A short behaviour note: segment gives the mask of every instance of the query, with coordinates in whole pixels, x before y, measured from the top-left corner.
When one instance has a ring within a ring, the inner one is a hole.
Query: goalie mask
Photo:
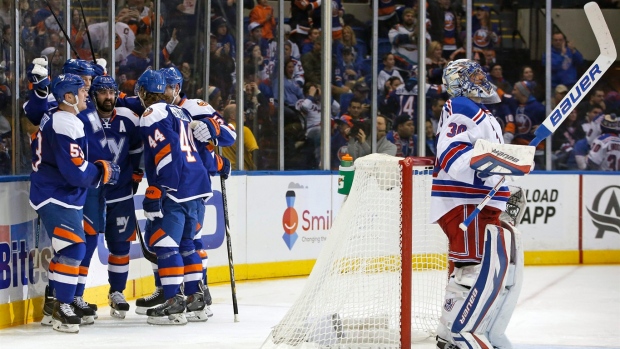
[[[601,121],[600,126],[602,133],[616,134],[620,134],[620,118],[613,113],[609,114],[605,114]]]
[[[506,210],[500,214],[500,220],[511,224],[516,227],[520,222],[525,212],[525,207],[527,203],[526,199],[525,194],[522,188],[515,186],[508,186],[511,194],[506,206]]]
[[[491,104],[500,102],[500,98],[497,93],[495,88],[488,80],[486,74],[478,63],[472,60],[464,59],[449,62],[444,71],[442,79],[444,84],[447,88],[447,92],[453,97],[466,97],[479,99],[479,102]]]

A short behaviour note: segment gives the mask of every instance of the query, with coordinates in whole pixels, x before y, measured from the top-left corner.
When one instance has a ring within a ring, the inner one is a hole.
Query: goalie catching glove
[[[492,143],[483,139],[478,139],[475,144],[472,157],[470,163],[470,167],[475,170],[480,178],[485,178],[493,175],[516,176],[523,176],[528,174],[534,169],[534,164],[535,146],[528,146]]]
[[[102,171],[101,179],[101,183],[106,184],[112,185],[116,184],[119,178],[120,172],[120,167],[115,163],[110,161],[102,160],[98,160],[93,163]]]
[[[220,133],[220,123],[212,118],[208,117],[200,120],[195,120],[191,121],[189,125],[192,130],[195,139],[205,143],[213,139],[215,142]]]
[[[39,58],[35,58],[32,63],[28,65],[26,73],[27,73],[28,80],[32,83],[32,88],[36,90],[45,90],[50,84],[50,80],[48,76],[48,68],[47,70],[48,63],[47,59],[43,57]]]
[[[145,192],[145,197],[143,201],[144,216],[148,219],[152,221],[156,218],[162,218],[163,216],[162,207],[163,199],[166,195],[166,190],[162,187],[156,184],[155,184],[148,187]]]

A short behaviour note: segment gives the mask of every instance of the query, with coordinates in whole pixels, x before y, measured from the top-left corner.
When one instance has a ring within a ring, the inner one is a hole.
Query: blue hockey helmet
[[[84,60],[78,59],[69,59],[64,63],[63,68],[63,74],[74,74],[80,76],[95,76],[95,72],[90,62]]]
[[[444,84],[447,88],[447,92],[453,97],[457,97],[480,98],[482,103],[499,103],[500,99],[494,86],[488,81],[487,76],[480,64],[473,60],[463,59],[453,61],[449,62],[444,70],[442,78]]]
[[[51,84],[51,90],[54,97],[58,103],[64,102],[64,97],[66,93],[73,93],[77,98],[79,89],[85,86],[83,79],[79,76],[74,74],[61,74],[54,78]]]
[[[136,96],[141,88],[150,93],[165,93],[166,81],[162,72],[155,70],[147,70],[136,80]]]
[[[163,74],[165,78],[166,84],[172,87],[173,87],[177,84],[179,84],[180,89],[182,89],[183,79],[183,77],[180,71],[175,67],[171,67],[167,68],[161,68],[159,71]]]
[[[116,98],[118,95],[118,86],[114,79],[110,76],[96,76],[93,80],[90,87],[89,94],[94,102],[96,99],[96,92],[103,90],[113,90],[115,93],[115,99],[114,103],[116,103]]]

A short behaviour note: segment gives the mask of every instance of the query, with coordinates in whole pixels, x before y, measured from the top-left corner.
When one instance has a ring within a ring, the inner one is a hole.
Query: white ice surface
[[[157,348],[224,349],[258,348],[267,337],[271,329],[284,315],[304,286],[305,277],[237,283],[240,322],[234,323],[230,285],[223,284],[212,286],[214,317],[205,323],[191,323],[185,326],[155,326],[146,324],[146,317],[134,314],[134,302],[125,320],[117,320],[110,317],[108,307],[100,307],[98,320],[91,326],[82,326],[78,335],[60,333],[36,323],[0,330],[0,349],[19,348],[55,349],[138,348],[153,349]],[[620,348],[620,265],[608,266],[578,266],[526,267],[522,294],[507,333],[517,349],[549,349]],[[435,348],[431,340],[412,346],[417,349]]]

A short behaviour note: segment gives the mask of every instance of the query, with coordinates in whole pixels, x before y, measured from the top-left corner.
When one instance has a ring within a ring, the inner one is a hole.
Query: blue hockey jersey
[[[85,126],[81,119],[70,113],[58,110],[52,110],[43,116],[37,132],[33,134],[31,143],[33,172],[31,173],[30,204],[36,210],[50,202],[67,208],[82,209],[86,199],[87,188],[99,187],[101,175],[100,170],[86,158],[84,150],[88,148],[87,136],[84,130]]]
[[[119,165],[121,170],[118,181],[115,185],[106,187],[106,203],[112,203],[122,201],[133,197],[133,184],[132,177],[133,171],[139,168],[141,158],[143,150],[143,146],[139,131],[139,116],[134,113],[128,108],[116,107],[110,118],[100,118],[106,137],[108,148],[112,154],[112,161]]]
[[[193,134],[188,124],[192,121],[190,116],[180,108],[163,102],[158,102],[146,109],[140,119],[140,132],[144,145],[144,157],[146,173],[149,185],[157,184],[167,188],[167,196],[176,202],[183,202],[199,198],[207,198],[211,196],[210,189],[210,180],[193,138]]]

